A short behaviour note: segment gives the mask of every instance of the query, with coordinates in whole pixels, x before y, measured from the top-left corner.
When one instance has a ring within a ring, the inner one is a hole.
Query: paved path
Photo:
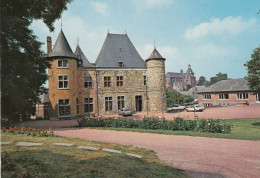
[[[185,170],[187,174],[193,177],[260,177],[260,141],[252,141],[228,139],[212,138],[199,137],[183,136],[167,135],[146,133],[142,133],[119,131],[88,129],[75,129],[65,128],[63,129],[57,129],[54,131],[55,135],[68,137],[85,139],[89,140],[136,146],[154,150],[160,159],[174,166],[173,167]]]

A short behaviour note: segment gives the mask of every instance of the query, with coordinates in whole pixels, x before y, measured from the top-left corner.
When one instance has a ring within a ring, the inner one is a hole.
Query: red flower
[[[12,161],[12,165],[16,165],[16,162],[14,161]]]
[[[32,171],[28,170],[26,172],[27,174],[31,172]]]
[[[21,174],[21,177],[23,178],[25,175],[26,174]]]

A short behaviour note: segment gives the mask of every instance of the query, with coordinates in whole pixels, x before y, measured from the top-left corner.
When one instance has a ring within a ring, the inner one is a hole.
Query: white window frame
[[[254,96],[257,98],[255,98],[257,103],[259,103],[260,101],[260,97],[258,93]]]
[[[219,100],[229,100],[229,94],[227,93],[220,93],[218,97],[219,97]],[[228,96],[228,98],[224,97],[227,96]]]
[[[94,98],[88,97],[86,98],[85,97],[83,101],[84,105],[84,113],[93,113],[94,111]],[[88,105],[88,108],[90,112],[86,112],[86,105]],[[93,110],[91,112],[90,107],[91,109],[90,105],[92,105]],[[92,102],[90,102],[90,99],[92,99]],[[87,103],[86,100],[87,99],[88,99]]]
[[[236,96],[237,100],[249,100],[249,93],[243,92],[245,93],[237,93],[237,98]],[[247,97],[246,98],[246,96],[247,96]]]
[[[57,60],[57,68],[69,68],[69,63],[67,59],[61,59]],[[67,61],[67,66],[64,66],[64,61]],[[59,66],[59,61],[63,62],[62,63],[62,66]]]
[[[121,95],[119,96],[117,96],[117,107],[118,111],[119,111],[123,108],[126,108],[125,107],[125,96],[123,95],[124,96]],[[119,102],[122,102],[120,104],[121,106],[121,108],[119,108]],[[124,107],[122,107],[122,104],[123,102],[123,106]],[[123,96],[123,100],[122,98]],[[120,98],[119,99],[119,97],[120,97]]]
[[[123,87],[124,85],[124,76],[123,75],[120,75],[116,76],[116,86],[119,87]],[[122,81],[121,79],[122,76]],[[118,79],[119,77],[119,81]],[[121,86],[121,84],[122,84],[122,85]]]
[[[112,96],[108,96],[104,98],[104,106],[105,112],[109,112],[113,111],[113,101],[113,97]],[[106,102],[108,102],[108,109],[107,111],[106,109]],[[111,98],[111,100],[106,101],[106,98]],[[111,110],[109,109],[110,107],[111,105]],[[110,104],[109,104],[111,101],[112,103]]]
[[[70,117],[71,115],[71,110],[70,99],[68,98],[62,98],[58,99],[58,115],[59,119],[61,117]],[[61,105],[63,107],[69,106],[69,115],[65,115],[61,116],[60,113],[60,109]],[[60,100],[63,100],[64,104],[60,105]],[[65,104],[65,100],[69,100],[69,103],[67,104]]]
[[[58,75],[58,89],[65,89],[69,89],[69,76],[67,75]],[[59,81],[63,82],[63,86],[64,87],[60,88],[59,84],[61,82]],[[65,88],[64,86],[64,82],[66,82],[67,81],[67,87]],[[64,76],[68,77],[67,78],[67,80],[65,80],[64,81]],[[59,77],[63,77],[61,80],[60,80]]]
[[[207,93],[208,94],[203,94],[202,97],[203,100],[211,100],[211,94]]]
[[[88,77],[84,77],[84,88],[87,89],[92,89],[93,87],[93,83],[94,85],[93,80],[91,76],[86,76]],[[87,84],[91,83],[91,87],[87,87],[86,88],[85,83],[89,83]],[[86,79],[91,79],[89,80]]]

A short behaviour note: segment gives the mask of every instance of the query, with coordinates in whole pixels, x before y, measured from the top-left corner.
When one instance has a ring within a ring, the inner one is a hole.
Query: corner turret
[[[162,113],[167,111],[166,91],[165,82],[165,61],[166,59],[162,57],[155,47],[154,49],[149,57],[146,61],[147,69],[147,95],[149,99],[148,104],[148,110],[151,112],[162,112]]]

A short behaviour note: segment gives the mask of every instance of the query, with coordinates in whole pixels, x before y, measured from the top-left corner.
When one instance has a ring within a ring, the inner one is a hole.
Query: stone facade
[[[47,46],[49,53],[49,57],[52,58],[51,67],[48,71],[49,81],[50,119],[64,119],[73,118],[78,115],[93,114],[101,116],[113,114],[117,114],[121,108],[128,108],[135,112],[166,112],[167,108],[166,103],[165,74],[165,68],[164,63],[165,59],[160,56],[156,58],[148,58],[146,62],[141,59],[139,55],[126,35],[108,35],[108,39],[105,43],[94,66],[88,62],[78,45],[74,55],[72,52],[62,31],[61,31],[53,49]],[[119,61],[114,61],[117,56],[113,56],[113,60],[104,61],[116,53],[118,46],[115,50],[110,46],[106,47],[106,43],[110,44],[108,40],[117,40],[124,41],[118,51]],[[111,61],[114,62],[114,67],[105,67],[106,65],[111,65]],[[128,63],[134,55],[133,61],[137,61],[137,63]],[[48,45],[51,45],[50,38],[48,38]],[[110,55],[108,49],[114,50]],[[129,51],[135,53],[132,56]],[[91,86],[87,81],[90,80]],[[123,59],[123,53],[126,59]],[[81,64],[87,64],[87,67]]]
[[[147,76],[149,76],[147,79],[147,84],[148,96],[149,100],[148,101],[148,105],[149,111],[154,112],[166,112],[167,110],[166,90],[165,85],[165,79],[164,81],[165,75],[165,70],[164,59],[160,59],[162,60],[147,60]],[[156,101],[158,102],[153,102]]]

